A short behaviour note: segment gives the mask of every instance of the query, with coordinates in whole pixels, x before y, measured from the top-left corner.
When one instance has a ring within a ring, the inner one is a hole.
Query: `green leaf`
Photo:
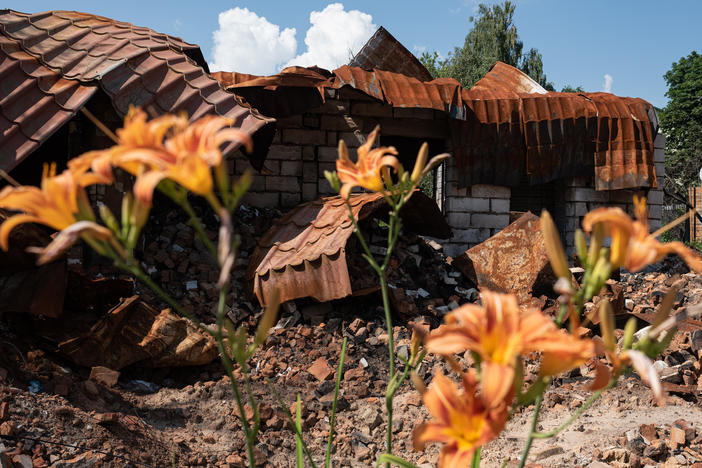
[[[376,467],[377,467],[384,463],[390,463],[398,466],[402,468],[418,468],[417,466],[399,457],[389,454],[385,453],[380,455],[376,463]]]

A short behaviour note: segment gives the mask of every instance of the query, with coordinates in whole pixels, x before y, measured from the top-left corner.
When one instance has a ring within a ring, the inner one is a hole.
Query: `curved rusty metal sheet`
[[[604,93],[569,93],[549,92],[520,70],[498,61],[487,74],[470,89],[463,89],[455,79],[440,79],[424,82],[413,77],[378,69],[370,71],[345,65],[333,71],[334,79],[327,81],[296,67],[285,82],[281,74],[247,81],[227,88],[236,93],[249,89],[248,102],[259,102],[272,112],[300,113],[315,105],[312,99],[302,98],[303,87],[322,87],[341,88],[347,85],[394,107],[435,109],[447,113],[452,148],[459,170],[459,183],[464,186],[482,183],[513,186],[527,182],[531,184],[545,183],[560,178],[581,175],[586,171],[594,171],[596,190],[606,190],[657,186],[652,146],[658,125],[653,106],[642,99],[620,97]],[[268,96],[261,90],[270,90]]]
[[[223,90],[217,81],[208,74],[207,67],[198,46],[184,42],[180,39],[127,23],[85,13],[62,11],[51,11],[32,15],[9,10],[0,10],[0,74],[3,78],[0,92],[0,167],[8,172],[81,109],[99,86],[108,94],[117,112],[124,116],[131,105],[149,108],[158,114],[185,111],[192,120],[213,113],[233,119],[235,125],[256,138],[256,133],[274,121],[247,107],[235,96]],[[265,154],[266,143],[259,138],[258,152]],[[224,153],[232,152],[238,145],[230,144]]]
[[[282,302],[306,296],[321,301],[343,298],[352,293],[345,253],[346,244],[353,231],[353,224],[348,215],[348,209],[343,199],[337,196],[323,198],[297,206],[277,222],[260,241],[251,258],[246,278],[250,290],[263,306],[274,289],[279,289]],[[420,192],[416,192],[401,213],[404,225],[411,231],[442,238],[450,237],[450,229],[434,201]],[[354,217],[360,221],[372,217],[383,217],[387,215],[388,207],[382,195],[377,193],[355,194],[349,200]]]
[[[381,26],[354,57],[347,64],[352,67],[358,67],[368,70],[384,70],[415,78],[421,81],[432,81],[432,76],[423,64],[389,32]]]

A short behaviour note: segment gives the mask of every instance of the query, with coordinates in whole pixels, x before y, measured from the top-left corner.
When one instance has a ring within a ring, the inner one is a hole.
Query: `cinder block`
[[[271,145],[267,156],[265,160],[299,160],[301,157],[301,147],[296,145]]]
[[[587,203],[583,202],[575,202],[571,204],[575,206],[575,211],[574,215],[578,217],[581,217],[588,213],[588,208]]]
[[[660,205],[651,205],[653,206],[649,206],[649,218],[654,219],[658,219],[658,220],[662,219],[662,206]]]
[[[495,198],[491,198],[490,201],[490,211],[493,213],[509,213],[510,209],[510,199]]]
[[[300,183],[297,177],[284,176],[268,176],[266,179],[266,190],[274,192],[290,192],[295,193],[299,192],[301,188]]]
[[[662,181],[664,177],[665,171],[665,166],[661,164],[656,164],[655,167],[656,176],[659,181]]]
[[[322,162],[335,162],[338,158],[338,151],[337,147],[324,146],[322,147],[318,147],[317,150],[318,160]]]
[[[467,244],[477,244],[487,240],[490,236],[490,229],[480,229],[473,228],[469,229],[453,229],[453,236],[451,239],[452,244],[464,247],[461,253],[468,249]]]
[[[326,132],[322,130],[302,129],[283,129],[283,142],[286,143],[301,145],[322,145],[326,143]]]
[[[317,114],[336,114],[348,112],[350,108],[350,103],[348,100],[328,99],[322,105],[314,109],[310,109],[306,112]]]
[[[347,132],[352,129],[349,125],[349,122],[341,115],[322,115],[320,121],[320,128],[324,130],[341,131],[345,131]]]
[[[277,123],[277,128],[283,128],[281,129],[290,128],[301,128],[303,124],[303,116],[300,114],[275,119]]]
[[[447,199],[447,211],[452,212],[468,212],[472,213],[487,212],[489,211],[489,199],[485,198],[455,197],[451,197]]]
[[[302,149],[302,156],[303,160],[308,161],[313,161],[315,158],[315,154],[316,154],[314,146],[303,146]]]
[[[501,229],[505,227],[509,224],[509,214],[489,214],[479,213],[471,215],[471,220],[473,227],[478,228],[490,228]]]
[[[282,207],[290,208],[298,205],[301,201],[301,193],[280,193],[280,203]]]
[[[447,221],[449,225],[453,229],[467,229],[471,227],[470,219],[471,215],[469,213],[457,212],[450,212],[447,217]]]
[[[295,161],[281,161],[280,168],[280,175],[285,176],[298,176],[302,175],[302,170],[303,164],[301,160]]]
[[[664,201],[664,194],[662,190],[655,189],[648,191],[647,197],[647,201],[649,205],[662,205]]]
[[[303,182],[316,182],[318,176],[317,171],[318,167],[316,163],[312,162],[303,162],[303,172],[302,174],[303,178]]]
[[[665,150],[662,148],[656,148],[654,151],[654,163],[664,163],[665,161]]]
[[[609,200],[609,195],[607,191],[596,191],[592,188],[569,188],[565,190],[564,199],[567,201],[596,202],[605,203]]]
[[[309,201],[313,200],[317,198],[317,183],[303,183],[302,190],[302,201]]]
[[[314,128],[315,129],[320,127],[320,115],[309,114],[305,114],[302,119],[302,123],[304,127],[310,128]]]
[[[471,196],[475,198],[504,198],[509,199],[510,197],[511,191],[509,187],[490,185],[473,185],[471,188]]]
[[[243,201],[248,204],[257,207],[266,207],[270,208],[279,206],[278,203],[279,199],[278,197],[279,193],[257,192],[249,192],[244,195]]]
[[[592,177],[582,176],[578,177],[574,177],[570,179],[566,179],[565,185],[569,187],[593,187],[593,181]]]
[[[658,149],[659,148],[664,149],[666,144],[666,138],[664,134],[660,133],[656,136],[656,137],[654,141],[654,148]]]

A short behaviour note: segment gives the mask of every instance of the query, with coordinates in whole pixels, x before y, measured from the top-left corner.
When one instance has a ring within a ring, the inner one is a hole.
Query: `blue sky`
[[[223,69],[256,73],[255,67],[272,73],[288,62],[311,60],[333,62],[350,53],[340,41],[347,35],[357,42],[361,41],[372,27],[382,25],[412,51],[436,50],[443,55],[462,43],[470,25],[467,18],[475,11],[478,0],[440,0],[431,5],[426,1],[344,1],[342,7],[330,8],[331,1],[227,1],[151,2],[127,0],[100,2],[80,0],[49,1],[39,0],[11,1],[5,7],[24,12],[38,12],[57,8],[89,12],[149,27],[157,31],[179,36],[189,42],[199,44],[207,60]],[[567,84],[583,86],[587,91],[602,91],[605,84],[605,74],[610,77],[610,90],[617,95],[640,97],[659,107],[666,105],[664,75],[673,62],[695,50],[702,51],[702,35],[701,31],[702,1],[682,0],[671,2],[644,0],[596,1],[516,0],[515,24],[526,49],[536,46],[542,54],[545,72],[558,89]],[[328,13],[317,17],[309,48],[305,41],[312,11]],[[213,33],[220,28],[219,14],[232,9],[219,36],[220,47],[216,50]],[[247,22],[253,31],[266,30],[265,40],[242,29],[242,21]],[[336,55],[327,53],[326,47],[336,47]]]

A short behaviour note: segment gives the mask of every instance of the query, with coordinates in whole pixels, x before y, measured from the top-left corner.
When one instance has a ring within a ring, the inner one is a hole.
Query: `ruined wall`
[[[498,232],[509,224],[510,198],[511,191],[509,187],[486,185],[474,185],[468,188],[459,188],[457,168],[454,159],[446,162],[443,174],[445,181],[444,188],[445,192],[444,213],[453,232],[453,237],[448,241],[443,243],[444,251],[447,255],[456,256],[462,253],[469,248],[482,242]]]
[[[565,188],[563,200],[565,216],[564,223],[560,226],[563,232],[568,255],[572,256],[574,252],[574,236],[576,229],[580,227],[582,218],[587,212],[602,206],[619,207],[633,216],[633,205],[632,200],[634,195],[647,196],[649,211],[649,219],[651,232],[661,227],[663,196],[663,186],[665,151],[665,135],[658,134],[654,142],[655,151],[654,159],[659,188],[647,190],[594,191],[594,178],[579,177],[565,180]]]
[[[429,109],[394,108],[353,89],[326,89],[325,104],[299,115],[278,119],[277,129],[262,174],[255,173],[253,183],[244,201],[254,206],[282,208],[286,210],[303,202],[334,193],[324,177],[324,170],[334,170],[339,139],[343,139],[349,148],[351,157],[355,159],[355,150],[365,141],[365,137],[378,123],[381,127],[381,137],[398,137],[447,139],[446,115]],[[230,172],[234,177],[242,174],[250,165],[243,155],[239,155],[231,161]],[[413,164],[416,154],[410,156]]]
[[[560,230],[568,255],[572,256],[574,252],[574,237],[576,229],[580,227],[582,218],[587,212],[601,206],[617,206],[633,215],[633,199],[634,194],[647,195],[651,231],[660,228],[662,215],[665,137],[659,134],[654,143],[656,172],[659,183],[659,188],[648,190],[632,190],[596,191],[594,187],[594,175],[590,177],[578,177],[555,181],[549,185],[548,189],[553,196],[552,206],[547,206]],[[446,255],[455,256],[495,234],[508,225],[511,204],[523,206],[522,199],[511,203],[512,190],[508,187],[485,185],[477,185],[467,188],[459,188],[455,162],[449,161],[445,168],[445,214],[454,234],[453,238],[443,244]],[[535,187],[533,192],[544,192],[543,187]],[[536,215],[540,214],[537,209],[533,209]]]

